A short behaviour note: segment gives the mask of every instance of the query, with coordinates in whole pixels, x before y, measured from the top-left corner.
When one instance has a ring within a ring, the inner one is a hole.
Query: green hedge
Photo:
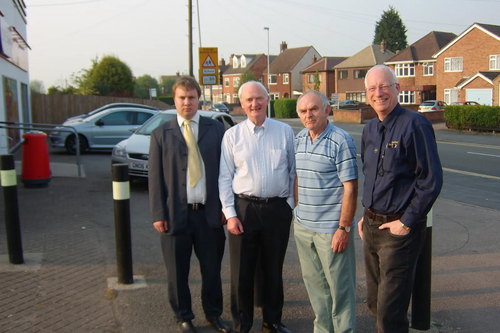
[[[449,127],[461,130],[463,129],[476,130],[500,130],[500,106],[474,105],[450,105],[445,108],[444,117]]]
[[[273,119],[275,116],[275,111],[274,106],[275,100],[270,100],[271,116]]]
[[[278,118],[298,118],[298,116],[296,110],[297,99],[283,98],[284,99],[275,100],[274,107],[275,113],[275,117]]]
[[[157,99],[163,102],[173,106],[175,105],[174,100],[172,96],[161,96],[157,97]]]

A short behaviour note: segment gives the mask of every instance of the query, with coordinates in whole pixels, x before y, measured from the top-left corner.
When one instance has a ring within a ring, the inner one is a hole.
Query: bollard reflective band
[[[14,169],[12,170],[2,170],[0,171],[1,183],[2,187],[6,187],[15,186],[17,185],[17,179],[16,170]]]
[[[113,181],[113,199],[116,200],[126,200],[130,199],[130,188],[129,183],[128,181],[124,182],[121,182]]]

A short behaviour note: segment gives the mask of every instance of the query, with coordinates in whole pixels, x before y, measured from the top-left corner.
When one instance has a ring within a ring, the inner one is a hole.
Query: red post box
[[[23,135],[22,156],[22,173],[21,180],[25,187],[46,187],[51,179],[51,175],[49,159],[48,146],[46,142],[47,134],[39,131],[31,131]]]

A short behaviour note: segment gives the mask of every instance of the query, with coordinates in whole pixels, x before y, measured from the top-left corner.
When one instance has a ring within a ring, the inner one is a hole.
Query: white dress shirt
[[[219,190],[224,215],[228,218],[237,216],[234,206],[234,194],[242,194],[264,198],[279,197],[287,198],[288,203],[292,209],[295,205],[294,196],[295,167],[294,144],[294,132],[289,125],[272,119],[266,118],[262,126],[257,126],[248,119],[227,130],[223,138],[219,180]]]
[[[186,172],[186,179],[187,195],[188,203],[200,203],[205,204],[206,200],[206,182],[205,167],[203,159],[198,148],[198,153],[200,158],[201,166],[201,178],[197,183],[194,188],[189,185],[188,172]],[[192,128],[194,136],[196,142],[198,142],[199,124],[200,116],[198,112],[190,119],[191,123],[190,124]],[[186,119],[177,114],[177,120],[182,133],[184,135],[184,125],[183,123]]]

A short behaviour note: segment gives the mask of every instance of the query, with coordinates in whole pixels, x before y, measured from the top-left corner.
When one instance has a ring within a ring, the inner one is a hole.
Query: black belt
[[[242,194],[238,194],[236,195],[240,198],[251,202],[260,204],[274,202],[274,201],[283,200],[287,198],[278,197],[264,198]]]
[[[404,214],[387,215],[379,214],[374,212],[369,209],[367,209],[365,213],[366,216],[371,219],[377,222],[383,222],[381,223],[391,222],[397,220],[399,220],[403,215]]]
[[[204,204],[198,203],[194,203],[192,204],[188,204],[188,210],[200,210],[205,208]]]

